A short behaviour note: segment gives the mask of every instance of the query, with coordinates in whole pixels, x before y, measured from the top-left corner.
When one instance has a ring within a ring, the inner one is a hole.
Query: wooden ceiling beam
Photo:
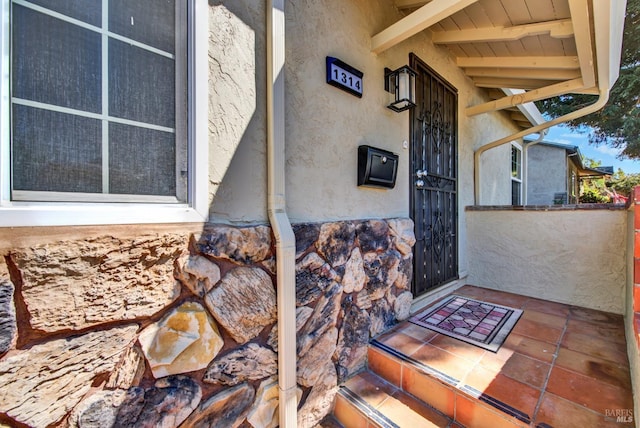
[[[529,68],[525,69],[503,68],[493,67],[495,68],[477,68],[473,67],[464,69],[466,75],[472,77],[480,77],[478,76],[505,78],[522,78],[548,80],[568,80],[575,79],[580,77],[580,69],[570,70],[537,69]]]
[[[432,37],[434,44],[448,44],[486,42],[497,42],[516,41],[528,36],[534,36],[548,34],[554,38],[567,38],[572,37],[574,32],[572,22],[570,19],[559,20],[508,27],[499,26],[495,27],[449,31],[434,31]]]
[[[394,24],[372,37],[371,42],[371,50],[374,54],[378,54],[401,42],[436,23],[453,14],[478,1],[479,0],[434,0],[426,4]]]
[[[514,88],[526,90],[526,91],[538,89],[549,85],[549,81],[544,80],[520,78],[521,79],[510,79],[490,77],[476,77],[472,79],[476,87],[487,88]],[[562,82],[553,82],[557,84]]]
[[[396,0],[395,4],[398,9],[410,9],[420,7],[424,5],[430,1],[431,0]]]
[[[503,97],[496,100],[466,108],[466,112],[467,116],[473,116],[487,112],[501,110],[517,106],[523,104],[549,98],[568,93],[573,93],[584,88],[582,79],[575,79],[537,89],[531,90],[525,93]]]
[[[591,30],[589,6],[587,0],[569,0],[569,4],[575,35],[575,42],[579,60],[582,78],[586,87],[596,86],[595,65],[594,61],[593,44],[591,34]]]
[[[525,115],[520,112],[511,112],[509,115],[512,120],[518,122],[530,123],[528,119]]]
[[[568,70],[580,68],[579,60],[577,56],[555,56],[551,57],[537,56],[532,56],[522,57],[515,56],[511,57],[458,57],[456,60],[458,66],[463,68],[472,67],[483,67],[494,68],[498,63],[500,68],[515,68],[558,69],[564,69]]]

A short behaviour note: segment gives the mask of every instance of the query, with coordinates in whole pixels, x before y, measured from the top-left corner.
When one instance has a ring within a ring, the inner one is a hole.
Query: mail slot
[[[358,186],[367,186],[387,188],[392,188],[395,186],[398,164],[398,155],[388,151],[364,145],[358,146]]]

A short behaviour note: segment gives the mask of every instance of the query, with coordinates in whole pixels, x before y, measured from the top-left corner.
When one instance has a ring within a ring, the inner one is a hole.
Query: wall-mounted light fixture
[[[406,110],[415,106],[415,84],[416,72],[406,65],[393,71],[385,67],[385,90],[391,94],[390,99],[390,103],[387,107],[396,112],[400,112]]]

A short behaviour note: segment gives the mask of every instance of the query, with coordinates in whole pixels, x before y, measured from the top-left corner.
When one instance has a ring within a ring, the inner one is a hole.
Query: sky
[[[617,158],[619,150],[606,145],[596,146],[588,143],[588,134],[570,130],[567,126],[558,125],[550,128],[545,140],[553,142],[578,146],[582,155],[585,157],[593,159],[597,161],[601,161],[601,166],[613,166],[615,172],[620,168],[626,173],[640,173],[640,161],[628,160],[630,159],[621,160]]]

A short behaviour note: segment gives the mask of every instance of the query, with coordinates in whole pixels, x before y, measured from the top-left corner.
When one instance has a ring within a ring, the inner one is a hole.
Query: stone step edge
[[[369,420],[373,422],[382,428],[399,428],[401,427],[389,419],[389,418],[372,406],[358,395],[347,387],[343,385],[339,387],[338,394],[342,397],[358,411],[366,417]]]
[[[520,421],[528,424],[532,423],[531,417],[526,413],[503,402],[468,385],[462,383],[462,381],[454,378],[407,355],[382,343],[375,339],[372,339],[369,345],[400,360],[405,363],[411,365],[419,371],[430,377],[434,378],[470,398],[484,403],[499,411]],[[424,404],[430,405],[429,402]]]

